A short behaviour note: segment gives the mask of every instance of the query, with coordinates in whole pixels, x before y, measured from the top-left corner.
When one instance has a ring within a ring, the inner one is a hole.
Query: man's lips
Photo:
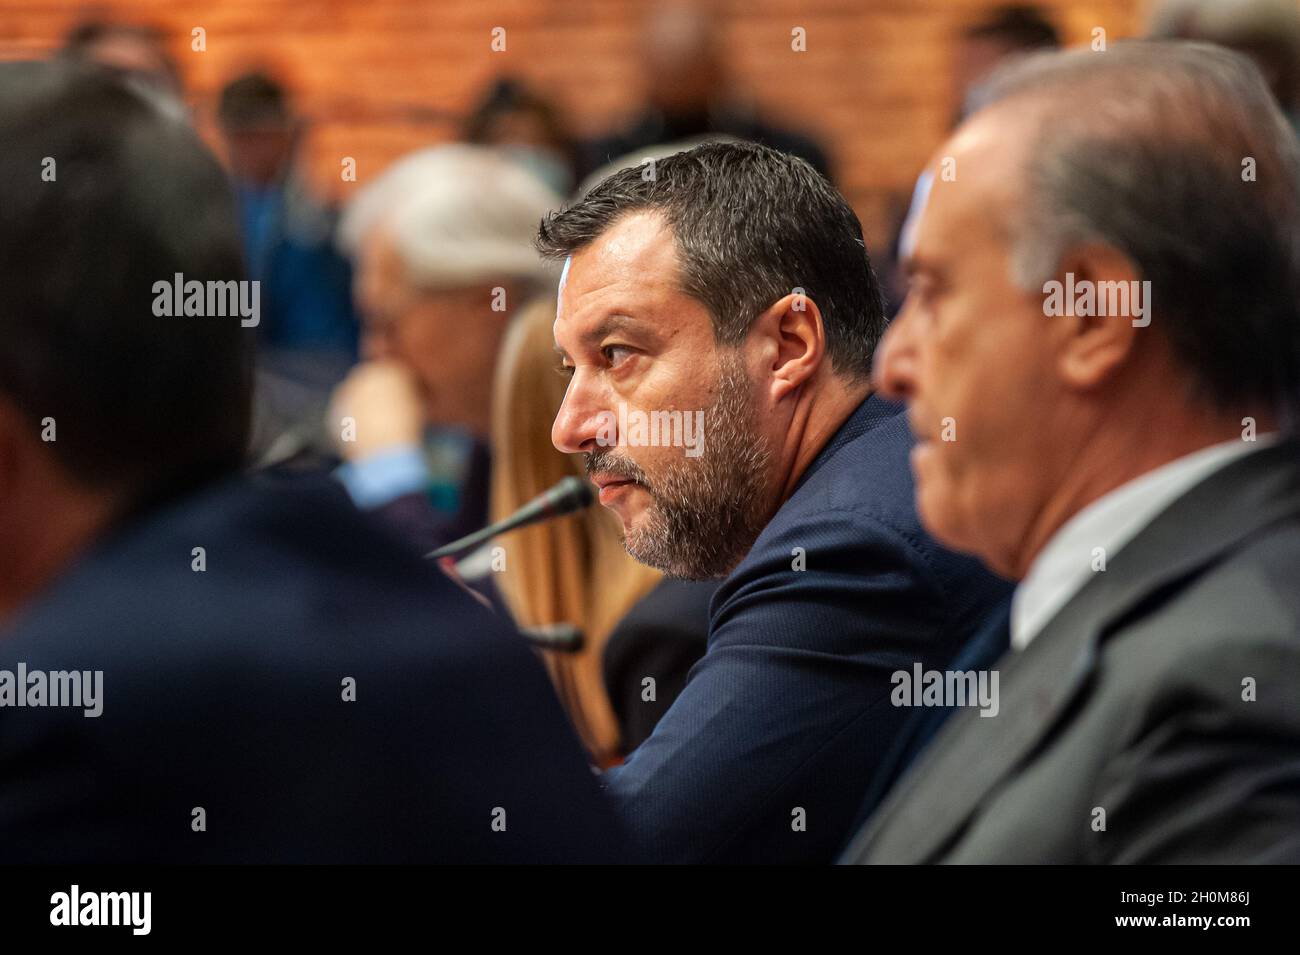
[[[639,486],[639,482],[629,478],[607,475],[596,475],[591,478],[598,489],[598,498],[601,504],[608,506],[632,488]]]
[[[598,489],[603,490],[608,487],[625,484],[634,484],[638,482],[630,478],[620,477],[612,475],[594,475],[591,479]]]

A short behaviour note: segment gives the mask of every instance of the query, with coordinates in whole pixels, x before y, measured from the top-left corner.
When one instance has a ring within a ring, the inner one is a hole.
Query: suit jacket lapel
[[[1300,443],[1288,441],[1252,454],[1218,471],[1163,511],[1076,594],[1024,651],[1008,653],[999,663],[999,716],[986,719],[972,706],[951,718],[849,851],[847,858],[859,861],[928,861],[941,855],[963,829],[983,799],[1025,759],[1046,736],[1091,675],[1101,639],[1152,596],[1164,592],[1268,526],[1300,512]]]

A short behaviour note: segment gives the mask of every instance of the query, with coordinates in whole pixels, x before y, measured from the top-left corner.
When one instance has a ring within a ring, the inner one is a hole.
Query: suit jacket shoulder
[[[8,861],[82,862],[181,861],[572,861],[617,859],[621,839],[538,662],[517,636],[350,505],[341,489],[324,477],[318,484],[240,479],[144,515],[106,540],[0,635],[0,670],[102,672],[102,714],[92,717],[68,707],[0,710],[0,857]]]
[[[970,710],[953,717],[849,850],[849,861],[1050,862],[1202,862],[1300,860],[1300,593],[1292,576],[1300,561],[1300,457],[1294,442],[1256,452],[1208,478],[1160,514],[1066,605],[1025,650],[1002,659],[999,718],[986,721]]]
[[[896,407],[872,398],[863,404],[831,441],[713,599],[707,652],[649,739],[605,779],[629,825],[654,858],[666,861],[720,861],[831,862],[906,712],[889,702],[892,673],[915,665],[941,666],[967,638],[986,607],[1004,597],[1009,587],[970,560],[947,553],[925,536],[914,513],[908,461],[910,437]]]

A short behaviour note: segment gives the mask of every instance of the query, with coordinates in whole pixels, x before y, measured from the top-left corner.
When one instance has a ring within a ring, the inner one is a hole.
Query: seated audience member
[[[708,624],[708,602],[716,587],[713,583],[668,580],[623,552],[618,517],[598,507],[509,533],[493,541],[489,549],[500,545],[504,566],[491,576],[517,624],[526,628],[568,623],[582,633],[585,642],[579,653],[548,652],[545,660],[567,709],[597,766],[609,766],[643,738],[679,692],[688,670],[703,653]],[[558,374],[553,342],[554,298],[546,297],[525,308],[508,330],[499,360],[493,407],[492,521],[502,519],[568,475],[586,476],[581,456],[560,454],[549,442],[549,427],[564,398],[565,380]]]
[[[351,299],[351,269],[336,247],[337,212],[314,198],[294,166],[306,123],[293,112],[288,93],[277,80],[260,71],[238,76],[220,91],[217,114],[234,185],[249,278],[260,281],[261,316],[259,322],[253,448],[255,455],[269,452],[277,436],[319,424],[332,390],[356,361],[358,330]]]
[[[1039,8],[1032,5],[1013,4],[994,8],[962,30],[957,36],[953,64],[955,109],[953,127],[977,107],[982,95],[982,84],[999,66],[1029,53],[1058,48],[1061,41],[1057,28]],[[898,262],[913,224],[915,212],[923,203],[926,190],[930,187],[930,175],[923,171],[906,202],[898,203],[903,212],[887,252],[876,263],[884,284],[888,312],[891,318],[896,315],[906,294],[906,278]]]
[[[830,176],[830,162],[820,142],[804,133],[776,124],[755,110],[751,95],[735,80],[723,54],[726,47],[717,19],[699,4],[676,1],[654,5],[641,30],[640,67],[646,94],[636,113],[620,128],[585,144],[586,160],[580,179],[616,158],[666,143],[722,136],[763,144],[806,160],[823,175]]]
[[[1122,43],[1099,55],[1091,51],[1035,57],[992,81],[990,102],[937,151],[961,168],[960,185],[938,179],[918,220],[908,303],[880,345],[875,378],[885,394],[910,401],[918,508],[931,533],[1020,582],[1002,626],[1014,649],[983,664],[1000,675],[997,717],[958,707],[846,853],[855,862],[1106,863],[1300,862],[1300,445],[1290,434],[1300,396],[1300,249],[1297,244],[1300,162],[1295,139],[1258,71],[1242,55],[1200,44]],[[940,441],[944,421],[955,421],[959,440]]]
[[[954,58],[955,94],[957,109],[954,127],[980,104],[983,84],[1001,66],[1015,59],[1031,53],[1060,48],[1061,36],[1054,23],[1039,7],[1029,4],[1009,4],[996,7],[965,27],[959,35]]]
[[[239,474],[248,430],[253,329],[207,303],[244,286],[234,203],[223,170],[188,128],[103,71],[60,62],[0,64],[0,338],[0,625],[0,862],[180,862],[580,861],[620,859],[620,834],[540,667],[520,638],[354,508],[334,481]],[[170,309],[173,294],[202,305],[203,314]],[[174,289],[176,275],[200,289]]]
[[[258,327],[263,345],[277,352],[343,354],[355,358],[357,333],[350,295],[351,274],[347,262],[335,249],[335,215],[312,197],[293,166],[304,129],[303,121],[294,113],[283,85],[263,72],[253,72],[234,79],[221,90],[217,115],[231,165],[249,275],[262,283],[262,320]]]
[[[712,603],[707,652],[647,741],[604,777],[628,824],[654,858],[673,861],[832,861],[906,712],[890,703],[894,674],[914,666],[941,667],[1008,588],[972,560],[946,553],[926,537],[915,514],[907,460],[912,441],[899,407],[874,396],[868,380],[872,352],[884,325],[881,297],[866,255],[859,222],[845,200],[807,162],[760,145],[711,143],[658,161],[654,178],[633,167],[616,173],[541,226],[538,245],[546,255],[566,260],[553,336],[571,380],[551,435],[560,451],[583,454],[603,504],[619,516],[629,554],[675,578],[724,579]]]
[[[1300,131],[1300,10],[1294,0],[1159,0],[1151,9],[1148,35],[1154,39],[1185,39],[1217,44],[1231,48],[1249,56],[1261,70],[1270,89],[1293,129]]]
[[[175,60],[167,51],[166,36],[160,28],[146,24],[91,18],[76,23],[66,35],[58,56],[66,59],[94,64],[117,73],[140,93],[152,99],[161,108],[179,118],[188,119],[188,111],[183,99],[183,84]]]
[[[364,509],[375,509],[426,552],[487,524],[490,459],[488,444],[491,391],[496,359],[509,317],[554,278],[554,271],[538,261],[530,242],[540,218],[559,204],[559,198],[522,166],[487,147],[452,144],[425,149],[398,162],[364,190],[344,212],[343,241],[356,258],[355,292],[363,320],[363,361],[336,390],[327,422],[330,437],[346,463],[339,473],[355,502]]]
[[[577,148],[557,107],[522,81],[514,78],[501,77],[490,86],[463,125],[462,138],[468,143],[493,147],[532,171],[559,195],[569,194],[574,185]]]

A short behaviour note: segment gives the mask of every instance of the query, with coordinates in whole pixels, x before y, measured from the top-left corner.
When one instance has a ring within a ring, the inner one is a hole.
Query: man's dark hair
[[[249,333],[237,317],[157,317],[153,284],[183,272],[185,280],[242,280],[241,249],[231,193],[221,167],[186,124],[167,116],[108,72],[72,62],[0,63],[0,341],[0,401],[12,402],[40,434],[43,418],[54,418],[56,438],[48,447],[70,474],[90,485],[140,492],[161,490],[165,485],[202,479],[240,464],[248,434],[251,380]]]
[[[1058,48],[1061,44],[1059,32],[1052,22],[1036,6],[1015,4],[999,7],[990,12],[986,17],[966,28],[964,34],[967,39],[993,41],[1014,50],[1032,50]]]
[[[219,94],[217,113],[221,126],[228,130],[238,130],[262,126],[283,126],[289,124],[292,119],[288,96],[283,85],[265,72],[256,71],[238,77],[226,84]]]
[[[869,376],[873,352],[886,324],[882,297],[865,249],[860,222],[844,198],[804,160],[752,143],[709,143],[656,161],[652,170],[644,164],[628,167],[603,180],[583,197],[542,222],[536,243],[541,254],[558,259],[581,250],[630,212],[652,210],[663,215],[675,238],[682,288],[711,311],[716,342],[727,347],[739,344],[757,317],[779,299],[800,289],[822,312],[829,357],[836,373],[857,381]]]

